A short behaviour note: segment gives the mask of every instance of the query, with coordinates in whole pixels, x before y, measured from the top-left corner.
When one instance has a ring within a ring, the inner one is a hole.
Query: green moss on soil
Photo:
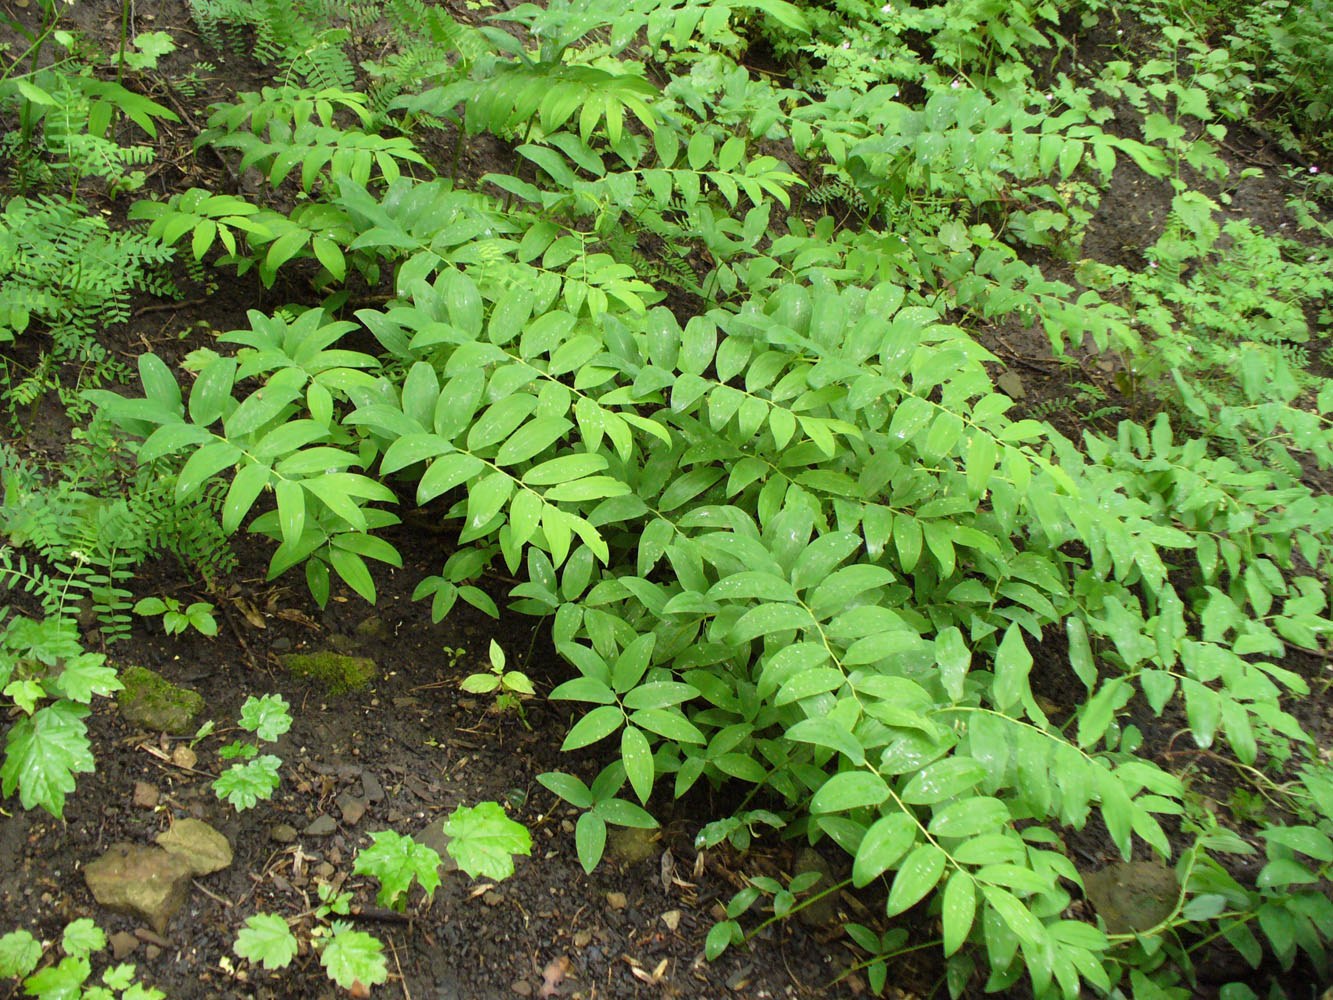
[[[368,657],[353,656],[331,651],[321,651],[312,653],[296,653],[284,655],[281,659],[289,671],[297,676],[313,679],[321,684],[329,694],[340,695],[365,688],[380,675],[376,663]]]

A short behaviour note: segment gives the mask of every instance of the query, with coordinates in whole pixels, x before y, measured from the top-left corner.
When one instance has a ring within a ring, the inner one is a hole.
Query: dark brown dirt
[[[696,852],[692,842],[706,804],[654,802],[665,827],[642,861],[608,860],[587,876],[574,856],[574,813],[536,782],[537,774],[561,768],[590,780],[604,760],[593,752],[571,757],[557,750],[570,721],[560,706],[535,698],[526,708],[530,728],[459,692],[460,679],[483,665],[493,635],[544,694],[567,676],[538,621],[508,614],[498,624],[462,606],[439,625],[410,595],[417,579],[437,571],[448,553],[438,535],[404,531],[392,539],[410,558],[404,570],[379,573],[380,603],[374,610],[344,591],[318,610],[297,576],[264,582],[267,553],[256,543],[242,549],[242,569],[215,594],[200,592],[167,562],[143,568],[135,593],[215,600],[223,625],[219,638],[165,639],[156,622],[137,621],[131,639],[107,650],[114,665],[146,665],[200,692],[219,731],[198,744],[192,770],[173,765],[170,752],[188,741],[132,731],[105,701],[89,720],[98,768],[68,801],[64,823],[39,812],[0,815],[0,932],[19,925],[53,941],[70,919],[92,915],[108,931],[138,936],[132,955],[144,980],[175,998],[326,998],[337,992],[309,952],[282,973],[265,973],[237,960],[231,946],[244,917],[261,910],[292,916],[310,910],[320,880],[354,893],[354,923],[386,941],[391,979],[377,994],[416,1000],[498,1000],[539,995],[548,964],[567,957],[569,970],[553,995],[575,999],[859,997],[865,985],[857,975],[833,982],[854,959],[840,928],[851,919],[873,924],[874,905],[840,896],[830,923],[810,928],[792,919],[711,964],[702,959],[704,936],[746,874],[791,874],[796,848],[765,843],[742,860],[725,851]],[[496,800],[533,832],[534,850],[509,880],[491,886],[452,872],[429,904],[417,894],[402,918],[374,906],[374,881],[350,874],[354,856],[373,830],[414,832],[457,807]],[[143,86],[182,114],[183,124],[163,131],[147,191],[161,193],[196,185],[235,192],[242,180],[215,156],[189,150],[210,102],[268,83],[267,71],[242,54],[208,52],[194,39],[182,0],[136,0],[136,29],[171,28],[181,46]],[[226,834],[236,851],[231,868],[198,880],[185,910],[159,939],[130,918],[98,910],[79,870],[117,840],[148,843],[177,817],[203,818]],[[311,297],[297,282],[269,291],[210,270],[213,292],[187,285],[184,303],[144,302],[128,330],[111,331],[126,359],[149,347],[172,361],[244,322],[244,312]],[[284,778],[275,799],[239,815],[218,801],[208,785],[223,765],[217,754],[247,694],[281,693],[294,706],[295,728],[278,743]],[[1118,170],[1084,243],[1084,255],[1131,265],[1159,231],[1170,203],[1170,187]],[[1021,377],[1031,405],[1066,396],[1087,371],[1051,362],[1044,332],[1004,327],[983,338]],[[281,669],[278,654],[335,645],[374,658],[382,677],[364,691],[333,699]],[[1042,652],[1034,678],[1046,699],[1068,711],[1080,697],[1057,642]],[[514,169],[511,148],[496,139],[469,138],[458,159],[460,176],[474,180],[489,171]],[[932,955],[912,955],[890,974],[899,995],[929,995],[939,982]],[[109,49],[121,5],[99,1],[74,5],[74,23]],[[1266,178],[1241,184],[1232,207],[1257,219],[1281,197],[1282,185]],[[29,448],[56,453],[68,429],[57,406],[27,427]],[[1173,721],[1144,715],[1136,719],[1163,753],[1173,753]],[[1217,799],[1236,783],[1227,768],[1200,766],[1200,782]],[[180,81],[205,59],[219,67],[199,74],[205,91],[187,101],[167,81]],[[443,131],[425,144],[448,173],[458,136]],[[1094,861],[1115,853],[1092,824],[1076,843]],[[335,819],[334,833],[319,837],[300,832],[322,815]],[[1073,438],[1080,427],[1076,410],[1050,418]],[[156,807],[134,805],[136,782],[156,790]],[[292,844],[274,841],[273,829],[285,823],[299,832]]]

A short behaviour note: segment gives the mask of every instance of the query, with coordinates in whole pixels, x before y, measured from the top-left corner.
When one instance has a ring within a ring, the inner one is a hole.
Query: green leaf
[[[655,829],[659,825],[652,815],[638,805],[622,799],[610,798],[598,801],[594,808],[595,813],[608,822],[617,825],[643,829]]]
[[[217,796],[230,804],[239,812],[255,806],[260,800],[268,800],[280,784],[279,768],[282,762],[276,755],[262,755],[243,764],[234,764],[215,779],[212,786]]]
[[[382,883],[377,897],[378,904],[401,910],[405,908],[407,895],[414,880],[420,884],[429,900],[440,883],[439,871],[442,861],[438,853],[430,846],[391,830],[370,833],[371,845],[360,850],[354,864],[353,873],[376,877]]]
[[[223,506],[222,517],[222,528],[228,535],[236,531],[272,476],[272,470],[268,466],[258,462],[250,461],[237,472],[229,489]]]
[[[677,711],[649,708],[633,711],[629,717],[629,721],[643,729],[678,743],[702,744],[707,741],[698,728]]]
[[[948,626],[938,633],[935,640],[935,659],[940,671],[940,678],[947,694],[955,702],[961,700],[964,694],[966,677],[970,666],[971,654],[964,641],[960,630],[955,626]]]
[[[90,963],[86,958],[70,956],[65,958],[57,965],[50,965],[28,977],[23,983],[26,995],[46,1000],[79,1000],[83,995],[83,987],[91,975]]]
[[[868,884],[884,872],[892,868],[915,843],[920,833],[920,828],[914,817],[904,812],[899,812],[878,818],[866,832],[855,854],[852,875],[854,884],[859,888]]]
[[[145,391],[146,398],[153,400],[169,411],[180,412],[182,405],[182,399],[180,387],[171,371],[161,359],[152,353],[146,353],[139,356],[138,365],[139,375]]]
[[[840,689],[847,681],[841,670],[831,667],[820,667],[798,674],[783,684],[775,699],[775,704],[780,707],[813,696]]]
[[[788,728],[785,734],[786,740],[809,743],[838,751],[848,758],[851,763],[860,766],[865,764],[865,755],[861,744],[845,726],[829,718],[807,718]]]
[[[1271,827],[1259,830],[1259,836],[1263,837],[1269,844],[1277,844],[1325,863],[1333,862],[1333,839],[1324,833],[1310,826],[1292,826],[1288,827]]]
[[[531,838],[526,828],[508,817],[497,802],[482,802],[474,807],[459,806],[444,823],[443,830],[450,840],[445,849],[468,876],[502,880],[514,873],[514,856],[531,854]]]
[[[635,687],[649,666],[657,636],[650,632],[638,637],[623,650],[613,666],[611,680],[613,689],[618,693],[625,693]]]
[[[1004,712],[1013,709],[1025,696],[1030,697],[1027,680],[1033,664],[1033,659],[1026,647],[1020,626],[1013,624],[1007,628],[995,658],[995,679],[992,691],[992,699],[997,709]]]
[[[505,466],[528,460],[549,448],[572,429],[573,424],[565,418],[548,417],[535,419],[522,426],[505,440],[497,452],[495,460],[498,465]]]
[[[94,695],[107,696],[123,688],[115,668],[105,665],[105,657],[100,654],[83,653],[66,660],[63,668],[55,681],[55,686],[61,694],[73,701],[86,705],[90,703]]]
[[[1046,939],[1045,927],[1020,900],[1007,890],[992,885],[982,884],[982,891],[988,905],[994,909],[1008,927],[1024,942],[1039,947]]]
[[[106,948],[107,940],[104,932],[90,918],[79,918],[69,923],[62,934],[62,949],[66,954],[74,957],[85,958]]]
[[[286,968],[296,956],[299,949],[298,941],[283,918],[275,914],[257,913],[247,918],[244,926],[238,934],[233,949],[238,956],[253,963],[259,963],[267,970]]]
[[[1096,686],[1097,672],[1086,627],[1083,621],[1079,618],[1072,616],[1066,620],[1066,630],[1069,646],[1069,655],[1070,665],[1076,675],[1089,692]]]
[[[259,697],[249,696],[242,707],[239,722],[240,727],[253,733],[262,741],[272,742],[291,729],[292,721],[289,705],[280,694],[272,694]]]
[[[219,357],[212,360],[198,375],[190,392],[188,410],[191,421],[197,426],[206,427],[221,418],[228,407],[233,404],[232,393],[237,366],[237,359],[230,357]]]
[[[299,482],[284,479],[277,482],[275,492],[278,508],[278,517],[282,543],[294,547],[298,545],[304,532],[306,517],[306,506],[305,493]]]
[[[547,772],[537,776],[537,780],[545,787],[576,808],[587,809],[592,807],[594,800],[591,792],[583,782],[574,776],[560,772]]]
[[[618,705],[607,705],[597,707],[588,713],[573,726],[562,745],[562,750],[566,751],[575,749],[595,743],[619,729],[626,719],[624,713]]]
[[[8,933],[0,938],[0,978],[21,978],[31,973],[41,959],[42,947],[29,931],[19,929]]]
[[[1120,710],[1128,703],[1134,692],[1128,680],[1123,677],[1114,677],[1105,682],[1089,700],[1080,708],[1077,735],[1078,746],[1088,748],[1100,741]]]
[[[54,97],[28,80],[18,76],[13,82],[20,95],[28,102],[42,106],[55,106],[58,102]]]
[[[344,990],[361,989],[386,982],[388,977],[387,962],[383,953],[383,944],[376,938],[367,932],[350,929],[347,925],[339,922],[332,925],[333,932],[321,952],[320,961],[330,979]]]
[[[946,956],[954,954],[966,941],[971,931],[976,912],[976,896],[974,879],[966,871],[958,870],[950,876],[943,894],[941,916],[943,935],[943,951]]]
[[[889,797],[889,789],[883,778],[873,771],[848,771],[832,776],[817,790],[810,803],[810,812],[815,813],[829,813],[850,811],[859,808],[879,805]]]
[[[975,787],[986,775],[985,768],[976,760],[960,756],[951,756],[931,764],[913,776],[901,793],[902,801],[914,804],[932,804],[951,799]]]
[[[242,455],[241,450],[229,442],[220,440],[214,440],[197,451],[189,458],[179,473],[176,484],[175,493],[177,500],[185,500],[194,494],[206,480],[226,469],[235,465]]]
[[[992,832],[1010,822],[1011,818],[1009,809],[1001,800],[990,797],[981,796],[958,800],[933,815],[928,828],[929,832],[936,837],[969,838],[985,833]]]
[[[705,943],[705,956],[709,961],[713,961],[722,955],[735,939],[743,937],[743,933],[739,924],[732,920],[725,920],[713,925],[708,932]]]
[[[514,481],[508,474],[501,472],[493,472],[470,487],[468,492],[467,515],[467,526],[469,531],[476,532],[486,527],[509,499],[514,489]]]
[[[62,818],[65,797],[75,789],[75,774],[93,772],[95,766],[84,720],[89,713],[88,707],[69,701],[58,701],[12,723],[6,741],[6,759],[0,769],[0,785],[6,798],[18,790],[22,806],[27,810],[40,806],[57,818]]]
[[[549,486],[573,481],[602,471],[607,468],[607,459],[601,455],[580,453],[560,456],[541,463],[526,471],[522,477],[524,483],[530,486]]]
[[[643,732],[634,726],[628,725],[622,730],[621,743],[621,758],[629,781],[640,801],[646,803],[652,791],[654,780],[654,765],[651,748]]]
[[[606,822],[600,817],[591,812],[585,812],[578,819],[575,831],[576,850],[581,865],[585,871],[590,874],[600,861],[604,851],[607,834]]]
[[[884,911],[889,916],[893,916],[912,907],[934,888],[944,873],[947,855],[938,847],[928,843],[918,845],[907,857],[895,876]]]
[[[446,492],[472,479],[486,468],[485,463],[472,455],[456,452],[442,456],[431,463],[418,484],[416,497],[418,504],[423,505]]]

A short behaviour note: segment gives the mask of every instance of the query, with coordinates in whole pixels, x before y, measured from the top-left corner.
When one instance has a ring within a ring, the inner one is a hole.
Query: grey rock
[[[443,831],[443,820],[440,816],[428,822],[413,834],[413,839],[420,843],[433,849],[439,854],[442,860],[442,871],[449,872],[459,870],[456,862],[446,849],[452,838]]]
[[[111,947],[114,960],[122,961],[136,950],[139,945],[139,940],[134,934],[120,930],[110,935],[108,940]]]
[[[1173,912],[1180,893],[1179,882],[1173,870],[1155,861],[1115,862],[1095,871],[1083,873],[1085,893],[1111,934],[1149,931]]]
[[[377,803],[383,800],[385,795],[382,785],[374,774],[368,771],[363,771],[361,775],[361,781],[364,797],[370,803]]]
[[[341,811],[343,822],[348,826],[355,826],[363,818],[369,803],[345,792],[338,797],[336,803]]]
[[[190,867],[193,875],[200,876],[228,868],[233,860],[232,846],[224,835],[203,821],[191,818],[183,818],[175,821],[169,829],[158,836],[156,841],[160,847],[185,861]]]
[[[332,835],[337,829],[337,822],[331,815],[321,814],[308,825],[303,832],[309,836],[322,837]]]
[[[289,844],[295,841],[298,835],[297,830],[289,824],[284,823],[280,823],[273,826],[269,832],[270,839],[279,844]]]
[[[636,864],[654,858],[660,851],[659,839],[660,831],[653,829],[627,828],[614,828],[608,832],[607,843],[607,852],[615,859],[626,864]]]
[[[187,735],[194,732],[193,721],[203,709],[203,698],[197,692],[173,684],[157,673],[142,667],[134,666],[123,671],[119,677],[125,688],[117,693],[117,700],[122,716],[129,724],[144,729],[179,735]]]
[[[338,633],[331,633],[326,640],[331,648],[341,654],[353,655],[358,651],[361,645],[360,641],[354,636]]]
[[[836,883],[831,867],[826,859],[819,852],[807,847],[798,852],[793,868],[793,876],[813,871],[819,872],[821,876],[811,889],[811,893],[818,894]],[[799,911],[798,918],[804,926],[814,928],[827,927],[836,922],[838,918],[835,895],[828,895],[806,906]]]
[[[1026,398],[1027,394],[1021,377],[1013,371],[1005,371],[999,375],[996,381],[997,386],[1012,399],[1020,401]]]
[[[359,638],[386,641],[393,637],[393,629],[381,617],[371,614],[364,619],[356,626],[355,633]]]
[[[95,900],[108,909],[143,919],[159,934],[164,934],[169,921],[183,906],[187,897],[192,870],[185,860],[161,848],[123,843],[118,843],[111,846],[103,856],[84,867],[85,880]]]

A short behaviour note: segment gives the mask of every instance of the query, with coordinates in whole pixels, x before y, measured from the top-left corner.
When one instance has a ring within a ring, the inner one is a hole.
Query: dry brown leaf
[[[568,956],[561,955],[547,963],[543,971],[543,984],[536,996],[546,998],[555,996],[559,986],[568,973],[571,963]]]
[[[194,769],[198,761],[197,755],[193,749],[186,744],[181,743],[177,745],[173,750],[171,756],[171,762],[180,768],[190,770]]]

